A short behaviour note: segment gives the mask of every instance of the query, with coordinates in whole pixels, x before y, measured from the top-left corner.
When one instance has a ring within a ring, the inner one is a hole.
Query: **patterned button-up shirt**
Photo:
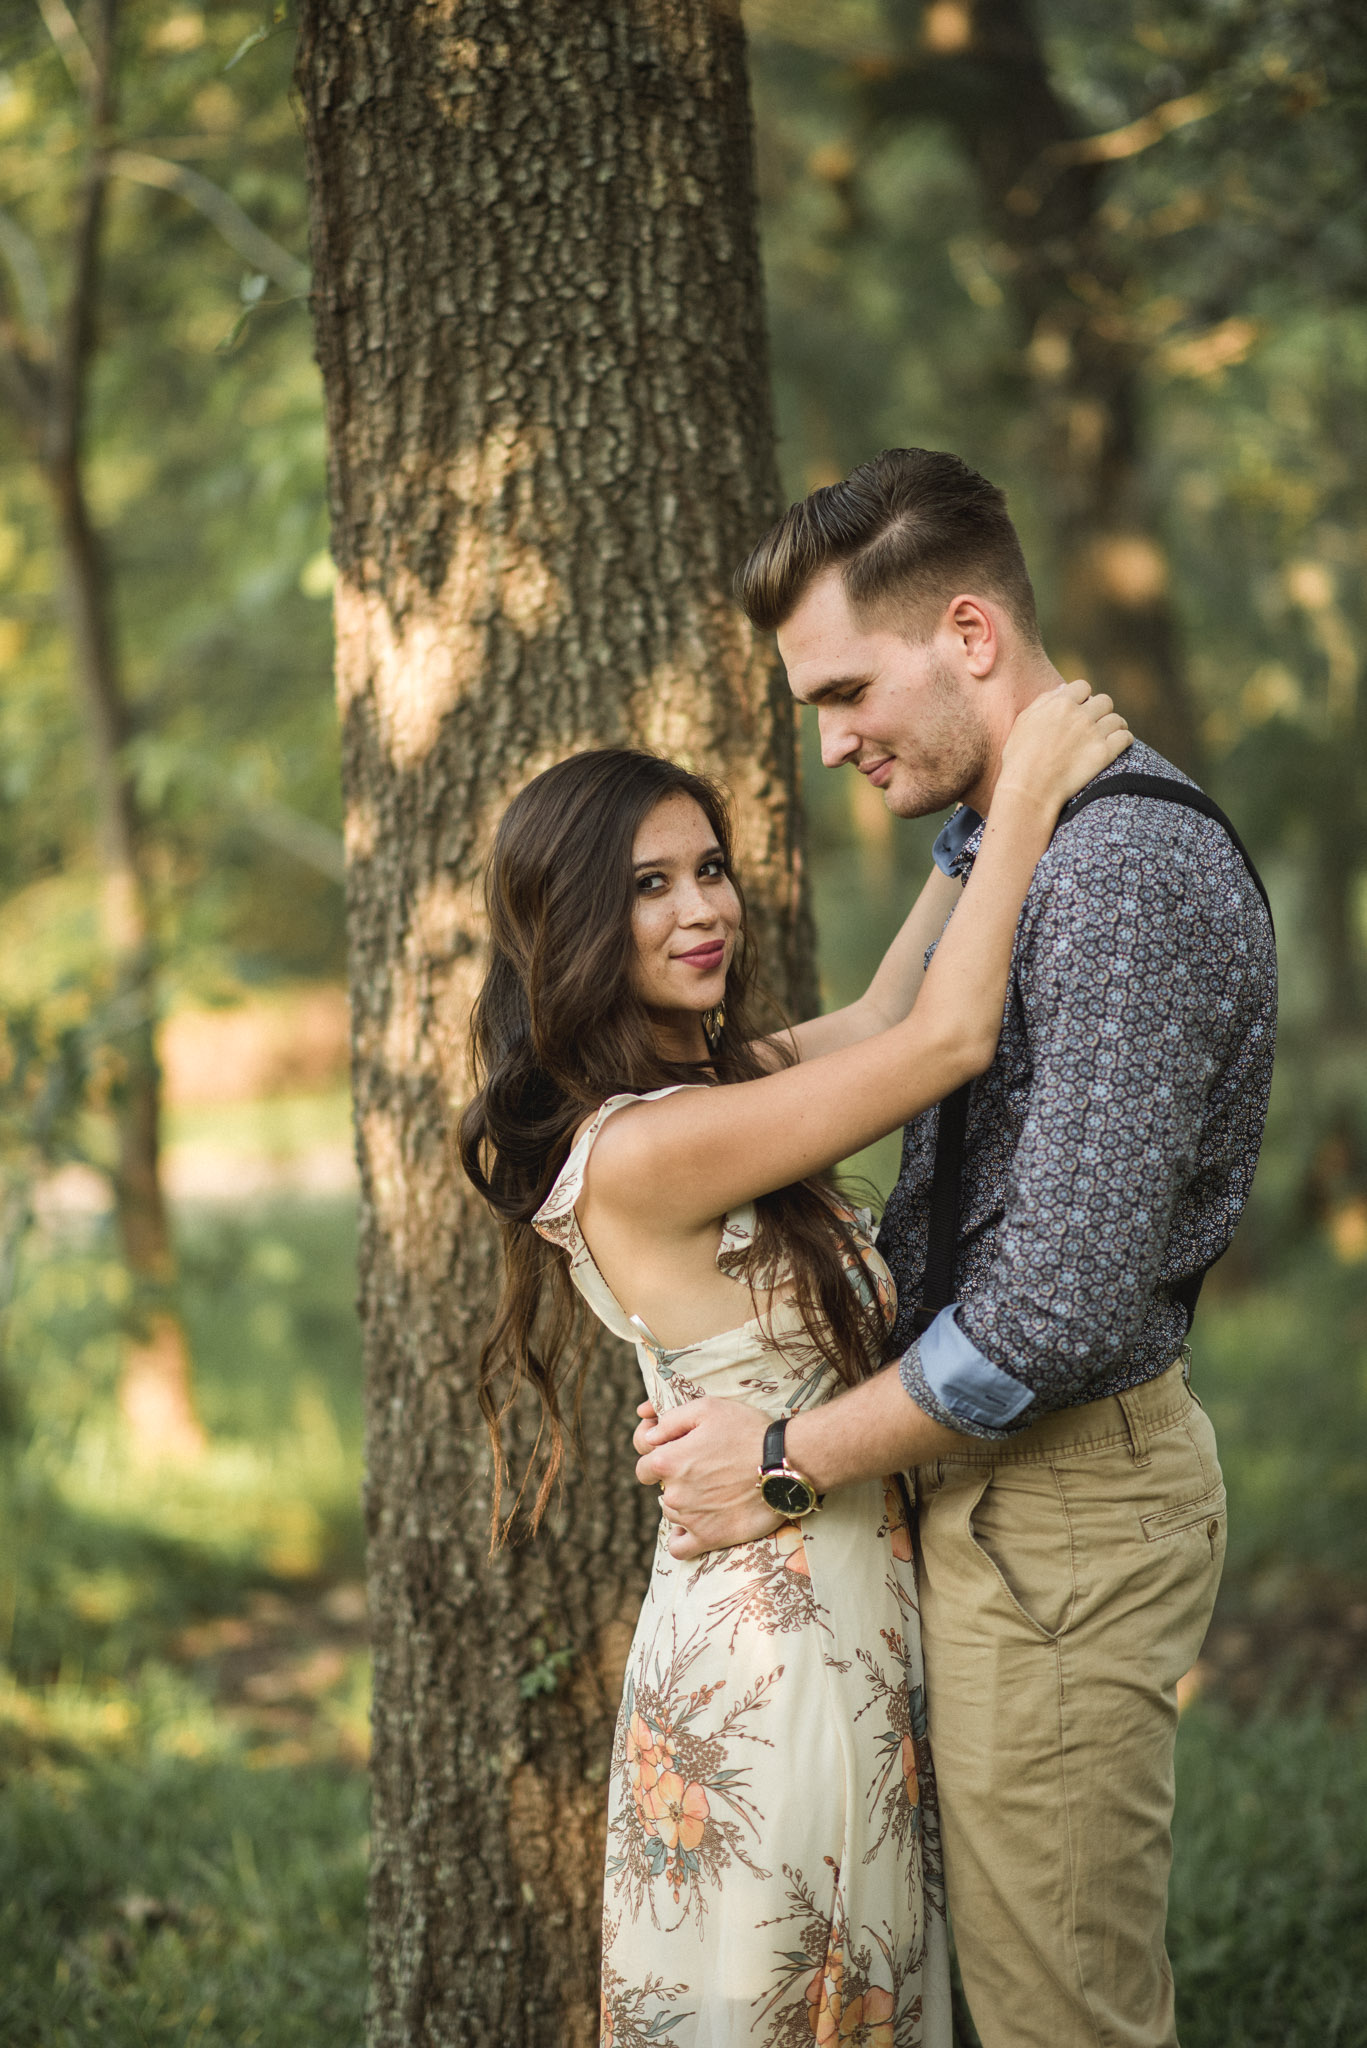
[[[900,1175],[877,1241],[899,1285],[899,1318],[892,1339],[906,1391],[933,1418],[968,1435],[1001,1439],[1048,1413],[1138,1385],[1164,1371],[1180,1353],[1188,1318],[1171,1290],[1225,1251],[1252,1182],[1265,1117],[1275,1040],[1276,962],[1269,917],[1241,859],[1220,825],[1177,803],[1126,796],[1092,804],[1061,828],[1039,865],[1018,926],[1004,1027],[992,1068],[974,1085],[968,1123],[955,1276],[956,1302],[916,1341],[911,1323],[923,1273],[937,1110],[907,1126]],[[981,841],[982,823],[961,810],[936,843],[940,862],[966,878]],[[1185,777],[1139,742],[1106,772]]]

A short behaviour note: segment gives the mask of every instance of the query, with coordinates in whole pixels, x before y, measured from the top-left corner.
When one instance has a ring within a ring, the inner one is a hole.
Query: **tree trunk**
[[[1060,661],[1112,692],[1140,735],[1185,769],[1199,772],[1202,749],[1169,582],[1169,566],[1144,462],[1140,347],[1128,329],[1124,277],[1099,223],[1106,166],[1079,151],[1075,119],[1054,87],[1028,0],[944,0],[909,23],[910,10],[889,0],[885,10],[906,54],[865,89],[875,119],[938,118],[946,120],[975,170],[989,228],[998,240],[997,275],[1019,326],[1034,412],[1034,441],[1057,558],[1054,637]]]
[[[206,1442],[194,1404],[188,1342],[174,1303],[175,1256],[160,1174],[161,1077],[155,1042],[157,1008],[155,946],[141,865],[136,804],[120,755],[127,738],[127,718],[115,661],[106,589],[77,453],[48,470],[58,515],[76,670],[86,708],[98,802],[102,937],[112,970],[112,991],[102,1043],[114,1062],[110,1094],[116,1145],[113,1184],[121,1246],[135,1288],[120,1373],[119,1402],[136,1453],[147,1460],[194,1458]]]
[[[117,1136],[113,1181],[120,1238],[135,1289],[118,1393],[136,1452],[149,1459],[194,1457],[204,1448],[204,1434],[193,1404],[188,1344],[174,1305],[175,1258],[160,1178],[160,1076],[155,1047],[156,1001],[155,947],[140,854],[140,824],[134,791],[122,756],[130,723],[118,667],[106,576],[85,490],[85,430],[116,94],[119,0],[101,0],[90,10],[89,157],[72,236],[72,284],[35,432],[37,454],[53,498],[64,570],[75,676],[85,705],[96,791],[102,934],[111,968],[112,994],[104,1044],[114,1063],[110,1093]]]
[[[347,817],[356,1132],[361,1176],[360,1301],[367,1357],[367,1507],[375,1658],[371,2041],[574,2048],[598,2039],[597,1959],[607,1760],[622,1671],[659,1516],[635,1481],[629,1440],[640,1381],[627,1348],[606,1342],[595,1353],[584,1404],[584,1444],[553,1525],[539,1540],[487,1556],[490,1468],[473,1382],[495,1265],[492,1229],[452,1161],[452,1127],[468,1085],[465,1027],[484,958],[479,876],[501,808],[532,773],[587,745],[639,743],[720,773],[735,791],[751,909],[779,995],[811,1001],[811,945],[800,874],[792,708],[773,661],[728,601],[729,574],[776,508],[742,36],[733,0],[610,0],[582,9],[542,0],[305,0],[298,64],[310,165],[315,324],[327,398]]]

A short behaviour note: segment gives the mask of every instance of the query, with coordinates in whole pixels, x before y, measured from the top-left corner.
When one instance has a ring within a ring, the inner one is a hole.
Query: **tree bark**
[[[1097,219],[1105,192],[1105,164],[1079,153],[1076,119],[1053,85],[1029,0],[954,0],[923,11],[889,0],[886,13],[905,54],[865,89],[875,119],[942,118],[971,162],[999,256],[996,272],[1018,324],[1034,410],[1035,442],[1057,556],[1055,639],[1060,659],[1112,693],[1142,738],[1193,774],[1201,768],[1202,748],[1170,586],[1170,568],[1143,455],[1143,352],[1126,319],[1125,274]]]
[[[611,0],[583,9],[541,0],[305,0],[298,65],[310,167],[315,321],[328,413],[347,826],[356,1134],[361,1178],[360,1297],[367,1361],[367,1511],[375,1655],[371,2042],[578,2048],[598,2039],[597,1956],[607,1760],[622,1671],[659,1519],[636,1481],[629,1441],[640,1378],[625,1346],[599,1345],[584,1399],[584,1443],[553,1524],[539,1539],[488,1557],[489,1459],[473,1385],[496,1259],[490,1225],[454,1166],[450,1135],[468,1087],[466,1025],[485,946],[478,880],[500,810],[532,773],[587,745],[639,743],[720,773],[734,790],[750,909],[779,995],[810,1003],[813,957],[799,859],[793,713],[772,658],[728,601],[731,569],[776,511],[743,41],[734,0]]]

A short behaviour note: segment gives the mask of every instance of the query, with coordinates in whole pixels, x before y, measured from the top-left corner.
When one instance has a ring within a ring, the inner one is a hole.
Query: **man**
[[[1060,826],[1023,910],[996,1062],[972,1091],[956,1196],[948,1122],[942,1173],[951,1185],[953,1301],[920,1318],[939,1111],[912,1124],[879,1241],[900,1288],[894,1365],[787,1425],[785,1461],[820,1492],[898,1466],[916,1469],[922,1626],[949,1895],[965,1987],[985,2048],[1169,2048],[1175,2041],[1171,1974],[1164,1948],[1178,1679],[1194,1660],[1210,1617],[1224,1551],[1225,1499],[1210,1425],[1184,1384],[1184,1341],[1201,1276],[1226,1247],[1251,1183],[1267,1103],[1275,1021],[1275,951],[1260,887],[1222,823],[1160,795],[1092,800]],[[962,877],[972,866],[1013,717],[1061,679],[1040,643],[1030,579],[1001,493],[952,455],[894,449],[790,509],[741,569],[737,590],[753,622],[776,631],[794,697],[817,708],[824,763],[864,773],[899,817],[960,805],[936,843],[936,863]],[[764,1534],[777,1520],[755,1491],[765,1421],[741,1405],[707,1399],[641,1424],[639,1477],[661,1486],[679,1557]],[[1100,778],[1141,773],[1190,787],[1172,766],[1138,743]]]

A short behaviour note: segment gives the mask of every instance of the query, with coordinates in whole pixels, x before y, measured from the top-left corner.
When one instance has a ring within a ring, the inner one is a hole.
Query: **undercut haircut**
[[[842,482],[820,488],[792,506],[755,547],[734,578],[735,595],[749,619],[762,630],[774,630],[788,619],[815,579],[832,566],[841,566],[846,594],[861,625],[886,627],[917,643],[930,637],[950,600],[960,593],[988,597],[1003,605],[1024,638],[1034,646],[1040,642],[1034,592],[1004,493],[952,453],[914,448],[887,450],[853,470]]]

